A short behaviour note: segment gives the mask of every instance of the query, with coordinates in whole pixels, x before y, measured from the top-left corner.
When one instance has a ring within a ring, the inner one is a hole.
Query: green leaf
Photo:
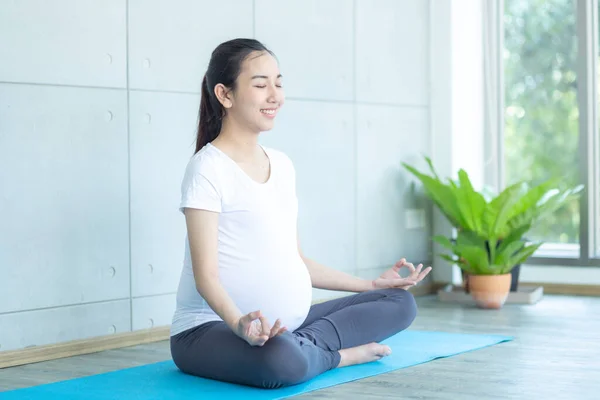
[[[544,243],[538,242],[539,243],[531,244],[527,245],[511,257],[509,264],[513,266],[524,263],[530,256],[534,254],[537,249]]]
[[[542,218],[549,214],[553,213],[555,211],[566,204],[574,200],[579,198],[582,191],[584,187],[583,185],[579,185],[574,188],[566,190],[562,193],[550,196],[538,205],[536,219]]]
[[[482,234],[483,223],[482,222],[482,216],[486,206],[486,202],[483,196],[479,193],[475,191],[467,174],[462,168],[459,172],[459,177],[460,187],[458,187],[456,192],[457,202],[462,215],[466,223],[465,228]]]
[[[497,252],[494,260],[494,264],[502,266],[509,266],[514,267],[514,265],[509,265],[514,255],[526,244],[521,240],[517,240],[519,241],[514,241],[505,246],[501,249],[499,248]]]
[[[530,229],[530,225],[524,225],[513,231],[507,236],[503,238],[501,243],[498,247],[497,252],[501,253],[505,251],[507,246],[514,242],[522,240],[524,234]]]
[[[453,226],[457,227],[464,226],[464,222],[456,201],[456,196],[453,189],[449,186],[443,183],[438,179],[433,178],[427,175],[423,174],[413,167],[405,163],[401,164],[422,182],[426,191],[431,199]]]
[[[440,179],[434,167],[430,157],[425,157],[426,163],[427,163],[429,167],[431,172],[435,178],[436,179],[439,181],[440,181]]]
[[[451,263],[456,263],[455,257],[450,255],[444,254],[439,254],[439,258],[440,257],[445,260],[450,262]]]
[[[454,247],[450,240],[445,236],[439,235],[437,235],[433,237],[433,240],[449,250],[453,250],[455,248]]]
[[[466,231],[465,230],[458,232],[456,239],[456,244],[459,246],[474,246],[478,247],[485,248],[485,244],[486,240],[475,232],[471,231]]]
[[[539,211],[535,208],[531,208],[520,214],[515,216],[507,222],[506,228],[502,233],[502,235],[506,235],[508,231],[509,232],[515,231],[520,229],[525,226],[530,227],[534,222]]]
[[[508,222],[508,231],[518,229],[522,226],[526,225],[530,225],[550,214],[566,204],[579,197],[580,193],[583,189],[583,185],[580,185],[561,193],[558,189],[548,189],[538,200],[535,204],[530,205],[530,208],[524,210],[519,214],[514,215]]]
[[[455,257],[444,254],[440,254],[439,256],[443,259],[451,263],[451,264],[455,264],[459,266],[460,268],[468,273],[473,274],[477,274],[476,270],[472,268],[467,264],[455,258]]]
[[[549,192],[552,187],[556,186],[557,180],[551,179],[531,189],[518,199],[518,200],[513,206],[508,217],[510,219],[531,209],[535,208],[539,201],[543,198],[545,194]]]
[[[508,273],[511,269],[512,271],[512,267],[508,267],[505,265],[493,265],[486,274],[489,275],[502,275]]]
[[[495,199],[488,203],[483,214],[484,224],[488,237],[500,237],[501,234],[507,230],[506,228],[510,211],[512,207],[520,197],[527,189],[527,184],[520,182],[505,188]]]
[[[496,256],[497,244],[498,243],[497,239],[498,238],[492,237],[488,239],[489,259],[492,264],[494,259],[495,261]]]
[[[487,271],[489,268],[488,254],[486,250],[480,247],[468,245],[455,245],[455,252],[460,258],[464,259],[464,261],[470,268],[478,273],[480,272]]]

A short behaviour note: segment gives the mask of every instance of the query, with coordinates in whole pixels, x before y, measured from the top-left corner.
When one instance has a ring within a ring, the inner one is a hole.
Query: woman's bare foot
[[[391,350],[389,346],[383,345],[376,343],[370,343],[365,345],[339,350],[341,358],[338,368],[353,365],[366,363],[379,360],[380,359],[391,354]]]

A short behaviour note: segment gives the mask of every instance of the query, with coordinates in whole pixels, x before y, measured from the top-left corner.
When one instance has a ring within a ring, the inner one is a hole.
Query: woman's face
[[[283,105],[285,100],[282,85],[282,79],[276,59],[267,52],[253,52],[243,62],[241,71],[237,79],[235,90],[229,93],[224,104],[226,108],[226,118],[232,118],[239,125],[247,128],[257,133],[273,129],[275,119],[279,110]]]

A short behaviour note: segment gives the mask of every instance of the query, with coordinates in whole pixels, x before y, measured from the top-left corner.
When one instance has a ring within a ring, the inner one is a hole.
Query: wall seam
[[[353,9],[352,14],[353,33],[352,38],[352,58],[353,62],[352,75],[352,89],[353,94],[352,98],[353,108],[353,121],[354,155],[354,234],[354,273],[357,274],[360,269],[359,266],[359,254],[360,250],[359,245],[359,208],[358,191],[359,167],[358,144],[358,129],[357,125],[358,121],[357,115],[358,111],[357,96],[357,0],[353,0],[352,5]]]
[[[129,0],[126,0],[126,9],[125,13],[126,17],[126,30],[125,34],[126,44],[126,57],[125,61],[126,69],[126,82],[127,104],[127,112],[126,116],[127,120],[127,168],[128,206],[128,237],[129,275],[129,300],[130,322],[130,331],[133,331],[133,290],[132,271],[133,267],[132,262],[132,250],[131,227],[131,138],[130,97],[130,87],[129,48]]]

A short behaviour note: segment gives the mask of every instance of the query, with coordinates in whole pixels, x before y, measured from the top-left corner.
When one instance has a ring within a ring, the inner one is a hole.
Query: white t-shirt
[[[298,206],[295,187],[295,170],[291,160],[282,152],[262,146],[271,162],[271,173],[268,181],[262,184],[255,181],[243,171],[239,165],[223,152],[209,143],[193,156],[188,164],[182,181],[180,211],[187,207],[219,212],[218,241],[218,265],[220,282],[244,315],[259,309],[272,325],[278,317],[290,332],[296,329],[304,322],[310,308],[312,299],[312,287],[309,273],[298,251],[297,242],[297,222]],[[192,266],[188,236],[186,235],[184,261],[177,294],[176,309],[172,321],[171,336],[206,322],[221,320],[197,291]]]

